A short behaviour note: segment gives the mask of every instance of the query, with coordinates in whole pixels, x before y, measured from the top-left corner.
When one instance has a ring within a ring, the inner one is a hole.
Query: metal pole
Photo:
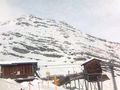
[[[71,79],[70,81],[70,90],[71,90]],[[70,71],[68,71],[68,75],[70,75]]]
[[[101,80],[101,90],[103,90],[103,82]]]
[[[115,81],[114,69],[112,61],[110,66],[111,72],[113,83],[114,90],[117,90],[116,79]]]
[[[78,82],[79,90],[80,90],[80,82],[78,78]]]

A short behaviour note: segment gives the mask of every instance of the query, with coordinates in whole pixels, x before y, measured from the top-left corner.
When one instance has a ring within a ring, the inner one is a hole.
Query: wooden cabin
[[[99,79],[97,78],[102,76],[102,72],[101,63],[100,65],[101,60],[95,59],[91,59],[82,64],[83,67],[84,65],[84,71],[83,71],[85,75],[85,79],[89,81],[89,82],[96,81]]]
[[[91,74],[100,73],[98,74],[102,73],[101,64],[100,65],[101,60],[96,59],[92,59],[90,60],[89,60],[82,64],[84,67],[84,69],[85,73],[90,74]]]
[[[22,78],[26,78],[30,77],[34,78],[35,73],[37,69],[37,62],[35,61],[0,61],[0,77],[3,78],[11,78],[15,79]]]

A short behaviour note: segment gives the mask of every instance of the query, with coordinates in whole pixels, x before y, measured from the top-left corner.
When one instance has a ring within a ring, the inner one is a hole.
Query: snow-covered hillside
[[[49,68],[49,71],[55,73],[53,74],[60,73],[65,74],[70,70],[74,69],[74,71],[79,72],[80,64],[84,62],[87,58],[88,59],[92,57],[99,58],[104,61],[103,62],[104,71],[105,71],[109,72],[108,65],[110,61],[110,60],[114,60],[115,70],[116,75],[119,76],[120,74],[120,43],[111,42],[106,40],[82,33],[81,31],[66,23],[62,21],[57,21],[49,19],[45,19],[37,17],[31,15],[29,16],[25,16],[6,22],[0,24],[0,60],[37,60],[39,61],[39,65],[41,68],[41,72],[43,76]],[[61,72],[57,71],[61,69]],[[46,69],[46,65],[48,66]],[[63,69],[66,68],[68,69]]]
[[[3,60],[8,60],[19,59],[25,60],[28,59],[32,59],[41,61],[52,62],[68,62],[72,63],[86,60],[87,59],[92,57],[96,57],[101,59],[105,61],[105,62],[109,62],[109,60],[114,59],[116,64],[119,66],[120,60],[120,44],[104,40],[104,39],[97,38],[93,36],[86,34],[85,34],[64,22],[60,21],[61,22],[57,22],[54,20],[48,19],[44,19],[30,15],[31,16],[26,16],[18,18],[14,20],[9,21],[1,24],[0,27],[0,59]]]

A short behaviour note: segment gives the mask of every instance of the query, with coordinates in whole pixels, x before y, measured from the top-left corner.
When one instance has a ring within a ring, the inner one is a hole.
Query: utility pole
[[[110,62],[109,68],[110,67],[112,77],[114,90],[117,90],[116,79],[115,81],[114,69],[114,63],[112,59]]]

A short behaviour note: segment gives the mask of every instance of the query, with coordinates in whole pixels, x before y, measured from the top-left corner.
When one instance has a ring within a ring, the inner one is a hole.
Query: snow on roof
[[[95,60],[102,61],[100,59],[96,58],[92,58],[88,59],[80,66],[84,65],[89,62],[93,60]]]
[[[37,61],[35,60],[16,60],[10,61],[12,60],[8,61],[4,60],[0,60],[0,65],[4,65],[13,64],[20,64],[25,63],[23,64],[28,63],[37,63]]]

